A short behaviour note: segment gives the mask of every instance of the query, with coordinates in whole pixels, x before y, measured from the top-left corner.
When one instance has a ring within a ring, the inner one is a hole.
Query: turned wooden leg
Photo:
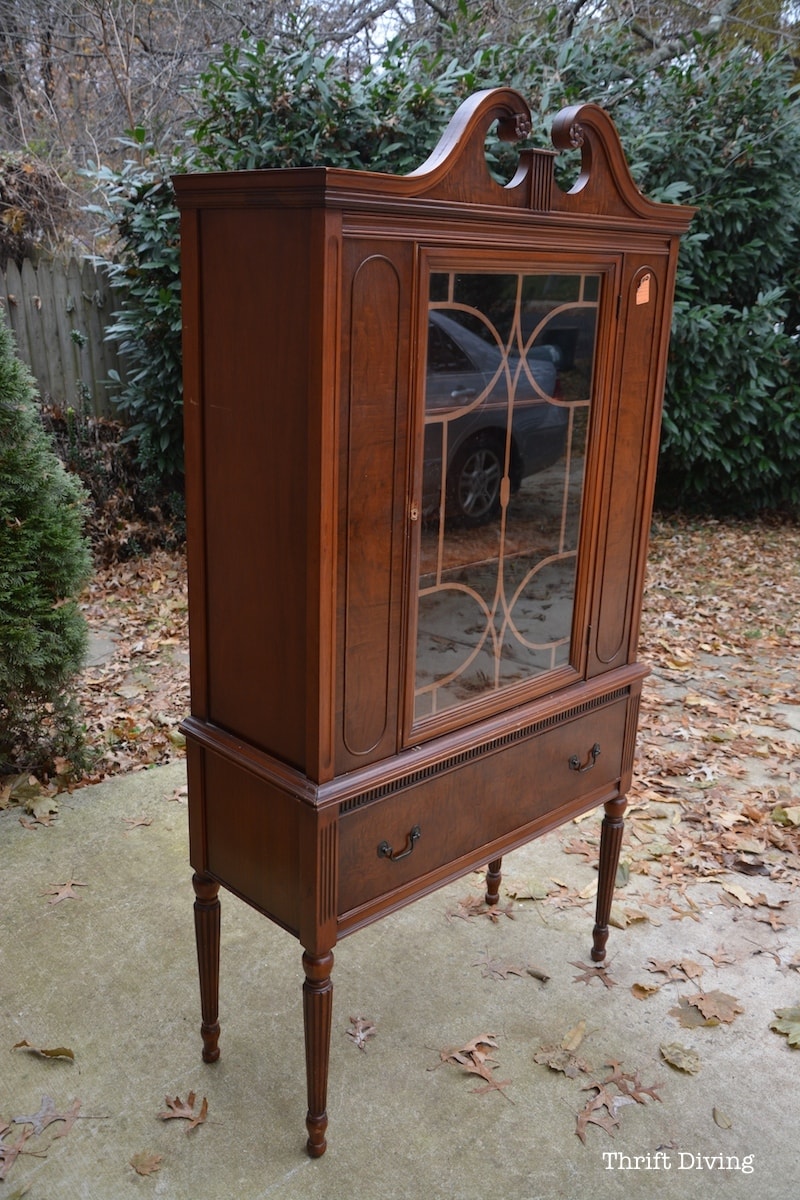
[[[330,952],[317,956],[305,952],[302,957],[305,975],[303,998],[308,1104],[306,1123],[308,1134],[306,1148],[310,1157],[316,1158],[324,1155],[327,1145],[325,1135],[328,1122],[326,1107],[332,1012],[333,987],[331,977],[334,955]]]
[[[486,884],[485,903],[489,906],[493,906],[499,903],[499,892],[502,876],[501,872],[502,864],[502,858],[498,858],[490,862],[487,867],[486,876]]]
[[[201,1032],[203,1043],[202,1059],[209,1064],[218,1060],[220,1053],[218,1043],[220,1030],[218,1016],[220,947],[220,903],[218,898],[219,884],[208,875],[197,873],[192,877],[196,898],[194,904],[195,927],[198,961],[202,1017]]]
[[[625,797],[605,803],[605,815],[602,823],[599,859],[599,873],[595,923],[591,956],[595,962],[602,962],[605,958],[606,952],[605,948],[609,933],[608,925],[624,827],[623,817],[627,802]]]

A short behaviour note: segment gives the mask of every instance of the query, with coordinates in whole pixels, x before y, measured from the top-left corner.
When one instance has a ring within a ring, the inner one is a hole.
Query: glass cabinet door
[[[577,554],[602,274],[571,271],[435,271],[431,272],[427,316],[427,355],[424,382],[424,432],[416,600],[413,723],[422,723],[462,707],[491,707],[498,694],[570,665]]]

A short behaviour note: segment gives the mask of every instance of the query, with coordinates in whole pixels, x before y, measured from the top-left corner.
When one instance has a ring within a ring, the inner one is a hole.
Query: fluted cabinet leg
[[[197,873],[192,877],[195,894],[194,911],[202,1016],[201,1032],[203,1043],[202,1059],[209,1064],[218,1060],[220,1053],[218,1043],[220,1030],[218,1018],[220,949],[220,903],[218,898],[219,884],[209,876]]]
[[[487,867],[486,876],[486,884],[485,903],[489,906],[493,906],[499,903],[499,892],[502,876],[502,857],[490,862]]]
[[[327,1145],[325,1134],[328,1123],[326,1106],[332,1011],[333,987],[331,977],[333,962],[332,951],[315,957],[306,951],[303,956],[304,977],[303,996],[308,1103],[306,1122],[308,1137],[306,1148],[310,1157],[316,1158],[324,1155]]]
[[[594,962],[602,962],[605,958],[606,952],[605,948],[609,933],[609,920],[624,828],[623,818],[627,802],[625,797],[605,803],[605,813],[601,828],[598,888],[596,910],[596,921],[593,933],[593,944],[591,955]]]

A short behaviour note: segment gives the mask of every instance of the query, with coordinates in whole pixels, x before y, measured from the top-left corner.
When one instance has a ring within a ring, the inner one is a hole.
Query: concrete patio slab
[[[223,894],[221,1061],[210,1067],[201,1062],[183,765],[178,763],[117,778],[61,798],[61,814],[50,828],[24,828],[13,810],[1,814],[0,1009],[0,1124],[38,1113],[44,1096],[63,1114],[79,1099],[79,1115],[65,1136],[63,1120],[28,1138],[0,1187],[0,1199],[25,1195],[28,1200],[123,1200],[135,1196],[188,1200],[467,1200],[576,1200],[634,1196],[649,1200],[795,1200],[800,1184],[800,1133],[797,1104],[800,1054],[769,1026],[776,1009],[800,1004],[800,977],[788,964],[796,951],[800,896],[793,890],[776,931],[745,908],[720,905],[718,883],[699,883],[671,906],[646,906],[646,886],[625,901],[648,916],[610,935],[610,988],[573,964],[590,963],[592,867],[562,850],[563,835],[551,835],[505,859],[507,881],[555,888],[554,879],[587,896],[583,904],[512,900],[513,919],[458,918],[458,901],[481,888],[477,876],[463,880],[340,942],[335,954],[328,1153],[313,1163],[304,1153],[305,1094],[299,944],[234,898]],[[576,1134],[577,1116],[597,1090],[583,1087],[611,1075],[608,1062],[619,1062],[630,1092],[659,1085],[642,1103],[621,1095],[615,1131],[589,1124],[584,1145]],[[474,1094],[483,1081],[440,1059],[440,1050],[460,1047],[482,1033],[495,1035],[498,1090]],[[670,1011],[700,987],[734,997],[741,1012],[714,1027],[684,1028]],[[571,1079],[533,1059],[543,1045],[557,1046],[583,1020],[586,1033],[576,1052],[592,1069]],[[208,1101],[207,1121],[189,1132],[186,1121],[158,1119],[167,1099],[190,1094]],[[692,960],[704,966],[703,980],[671,980],[647,970],[650,961]],[[680,1073],[663,1061],[660,1046],[679,1042],[700,1058],[697,1074]],[[538,967],[551,977],[545,984],[527,973],[492,979],[481,963]],[[356,1015],[374,1022],[377,1030],[362,1052],[346,1033]],[[24,1040],[38,1047],[69,1047],[75,1059],[47,1059],[14,1045]],[[140,1177],[129,1164],[135,1155],[163,1156],[155,1173]],[[634,983],[663,983],[648,999],[635,998]],[[1,1142],[7,1150],[31,1124],[15,1124]],[[744,886],[770,894],[772,880],[743,881]],[[57,899],[57,889],[72,880],[76,898]],[[733,961],[713,964],[721,945]]]

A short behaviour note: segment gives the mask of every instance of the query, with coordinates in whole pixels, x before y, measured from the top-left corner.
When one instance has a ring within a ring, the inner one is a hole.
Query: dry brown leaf
[[[206,1121],[208,1109],[208,1100],[204,1097],[199,1111],[195,1116],[194,1109],[196,1094],[191,1090],[185,1102],[176,1096],[173,1100],[165,1096],[165,1102],[168,1109],[157,1114],[161,1120],[178,1119],[186,1119],[189,1123],[186,1132],[190,1131]]]
[[[737,961],[736,957],[733,955],[721,945],[717,950],[711,953],[703,951],[700,951],[704,956],[710,958],[716,967],[724,965],[732,965]]]
[[[561,1048],[568,1051],[574,1051],[579,1047],[585,1037],[586,1027],[586,1023],[585,1019],[581,1019],[576,1026],[569,1030],[562,1040],[561,1044]]]
[[[731,1024],[737,1015],[745,1011],[736,998],[719,990],[709,992],[699,992],[692,996],[686,998],[688,1004],[693,1006],[699,1010],[705,1018]]]
[[[125,837],[134,829],[140,827],[148,827],[152,824],[153,820],[152,816],[144,816],[130,818],[128,817],[121,818],[128,827],[125,833]]]
[[[574,961],[569,964],[582,969],[583,974],[573,977],[573,982],[584,982],[589,985],[597,978],[608,989],[616,985],[616,981],[608,974],[608,969],[602,965],[588,965],[582,962]]]
[[[590,1100],[577,1116],[576,1132],[581,1141],[586,1145],[586,1132],[588,1124],[595,1124],[606,1130],[613,1137],[620,1125],[619,1118],[604,1105],[596,1106]]]
[[[651,958],[648,962],[647,969],[652,972],[665,974],[669,980],[687,981],[698,978],[703,974],[703,966],[690,959],[672,960],[658,960]]]
[[[643,1000],[648,998],[656,993],[660,990],[661,985],[652,983],[635,982],[631,987],[631,992],[636,999]]]
[[[345,1031],[359,1049],[366,1052],[368,1039],[375,1036],[377,1032],[377,1027],[374,1022],[360,1016],[356,1017],[351,1016],[349,1019],[352,1028]]]
[[[504,1090],[511,1082],[510,1080],[498,1081],[493,1070],[498,1064],[490,1055],[492,1050],[498,1048],[495,1035],[478,1035],[458,1050],[440,1051],[440,1064],[449,1063],[460,1067],[470,1074],[477,1075],[484,1080],[487,1086],[473,1089],[474,1093],[480,1095],[497,1090],[510,1102],[514,1103]]]
[[[150,1176],[160,1169],[164,1156],[160,1154],[141,1152],[131,1157],[130,1164],[139,1176]]]
[[[32,1044],[25,1039],[12,1046],[13,1050],[23,1048],[46,1058],[66,1058],[72,1060],[76,1057],[71,1049],[64,1047],[59,1047],[50,1049],[37,1046]]]
[[[491,958],[488,948],[472,965],[482,967],[481,973],[483,978],[490,978],[494,980],[507,980],[510,974],[522,977],[529,973],[528,968],[524,965],[509,963]]]
[[[540,1064],[548,1066],[551,1070],[562,1073],[569,1078],[575,1078],[582,1074],[588,1074],[592,1069],[589,1063],[585,1060],[576,1056],[573,1051],[568,1050],[560,1046],[542,1046],[534,1055],[534,1061]]]
[[[79,900],[81,897],[72,890],[76,887],[84,887],[89,886],[85,883],[74,880],[70,880],[62,884],[51,884],[45,892],[40,893],[40,895],[49,897],[48,903],[54,905],[65,900]]]
[[[715,1018],[706,1018],[699,1009],[689,1003],[686,997],[681,997],[677,1005],[669,1010],[669,1015],[676,1017],[684,1028],[692,1029],[717,1025],[719,1024],[719,1020]]]
[[[26,1129],[22,1132],[16,1142],[0,1144],[0,1182],[5,1180],[10,1170],[17,1158],[23,1151],[24,1146],[26,1142],[32,1135],[34,1131]]]
[[[71,1129],[76,1119],[82,1102],[76,1098],[66,1112],[59,1112],[52,1097],[43,1094],[40,1107],[37,1113],[27,1116],[17,1116],[12,1119],[14,1124],[29,1124],[33,1127],[32,1132],[37,1135],[41,1134],[47,1127],[55,1122],[63,1122],[66,1127],[54,1136],[65,1136]]]
[[[700,1070],[701,1060],[697,1052],[678,1043],[661,1044],[660,1052],[665,1061],[677,1069],[690,1074],[695,1074]]]

